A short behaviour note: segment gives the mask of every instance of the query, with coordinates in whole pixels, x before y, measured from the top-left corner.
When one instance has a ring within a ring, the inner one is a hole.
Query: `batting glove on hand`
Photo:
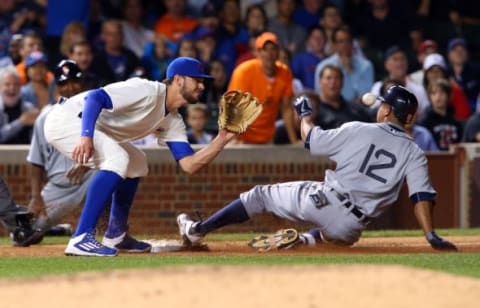
[[[426,237],[432,248],[439,250],[445,250],[456,251],[458,250],[456,246],[448,241],[440,237],[433,231],[428,233],[427,233]]]
[[[294,102],[294,106],[297,113],[300,117],[301,118],[309,116],[312,114],[312,108],[310,103],[308,97],[304,96],[299,96]]]

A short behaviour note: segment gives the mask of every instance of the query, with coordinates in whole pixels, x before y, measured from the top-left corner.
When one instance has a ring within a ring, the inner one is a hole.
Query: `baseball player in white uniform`
[[[170,63],[167,69],[165,82],[160,82],[137,78],[111,84],[101,88],[81,93],[55,106],[47,117],[45,124],[45,135],[49,143],[66,156],[71,157],[76,163],[98,169],[89,186],[85,203],[77,228],[65,250],[65,255],[98,256],[116,256],[118,250],[146,251],[151,248],[149,244],[136,240],[128,234],[128,218],[140,177],[147,175],[148,169],[145,154],[130,143],[151,133],[156,134],[159,144],[168,146],[175,159],[183,170],[191,175],[212,161],[225,145],[235,137],[234,133],[221,130],[209,145],[194,153],[187,140],[186,127],[177,109],[189,103],[196,103],[205,87],[204,80],[212,77],[204,73],[202,65],[198,60],[187,57],[179,57]],[[98,219],[108,199],[113,198],[109,223],[102,244],[95,239],[95,230]]]
[[[42,236],[53,226],[61,221],[68,213],[82,205],[94,170],[80,165],[75,165],[73,161],[56,150],[47,143],[44,132],[45,119],[52,109],[54,105],[48,105],[42,109],[40,116],[36,120],[27,159],[31,166],[31,197],[28,208],[37,218],[34,224],[35,234],[31,240],[36,241],[36,237]],[[55,80],[60,102],[83,91],[83,74],[75,62],[70,60],[63,60],[58,63],[54,71]]]
[[[384,97],[379,97],[381,104],[377,114],[377,123],[349,122],[336,129],[324,130],[319,127],[314,127],[310,116],[312,111],[307,97],[299,97],[295,102],[295,108],[301,119],[301,134],[307,148],[314,155],[327,156],[337,163],[336,170],[327,170],[324,182],[303,181],[257,186],[250,190],[241,194],[239,198],[217,212],[204,221],[194,221],[185,214],[180,214],[177,218],[181,236],[188,242],[197,243],[208,233],[225,225],[244,222],[259,213],[268,212],[289,220],[309,222],[319,227],[292,239],[298,243],[313,244],[323,241],[344,245],[352,245],[357,241],[371,220],[378,216],[397,199],[404,179],[408,185],[410,199],[414,204],[415,215],[429,242],[434,249],[457,250],[454,245],[435,234],[432,224],[432,211],[436,193],[430,183],[427,167],[427,160],[423,152],[404,131],[404,124],[411,122],[418,105],[416,97],[403,87],[394,86],[389,89]],[[281,236],[276,237],[277,247],[290,247],[289,239]]]

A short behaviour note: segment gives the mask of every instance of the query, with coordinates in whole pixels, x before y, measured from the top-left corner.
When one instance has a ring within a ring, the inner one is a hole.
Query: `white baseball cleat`
[[[187,214],[183,213],[181,213],[181,214],[177,216],[177,223],[179,228],[179,232],[184,241],[188,243],[189,244],[194,245],[199,244],[203,237],[200,233],[195,233],[193,228],[198,222],[193,221]]]
[[[96,240],[94,234],[90,233],[84,233],[70,239],[66,249],[64,253],[68,256],[91,256],[112,257],[117,255],[117,250],[105,246]]]

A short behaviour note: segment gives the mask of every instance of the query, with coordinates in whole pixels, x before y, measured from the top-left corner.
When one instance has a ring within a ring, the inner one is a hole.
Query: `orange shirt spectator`
[[[186,9],[186,0],[164,0],[164,4],[166,8],[167,12],[162,16],[159,19],[155,24],[155,32],[163,35],[169,40],[175,43],[177,43],[186,33],[190,32],[197,26],[198,22],[197,20],[189,17],[185,15]]]
[[[244,134],[240,135],[238,139],[245,143],[260,144],[264,144],[272,142],[275,131],[275,123],[281,109],[286,126],[292,130],[289,134],[290,142],[296,142],[295,138],[290,133],[294,134],[292,108],[290,100],[293,94],[292,83],[292,74],[287,66],[278,61],[273,60],[273,73],[270,77],[265,71],[265,64],[266,58],[259,54],[258,58],[246,61],[237,66],[234,71],[229,85],[228,90],[237,89],[250,92],[259,99],[259,102],[265,107],[258,118]],[[276,46],[276,55],[275,59],[278,58],[278,45],[274,37],[268,40],[264,40],[265,36],[261,35],[258,40],[257,49],[261,50],[265,53],[270,53],[267,49],[267,43],[272,43],[270,47]],[[260,43],[263,39],[264,43]],[[273,48],[270,52],[274,52]]]

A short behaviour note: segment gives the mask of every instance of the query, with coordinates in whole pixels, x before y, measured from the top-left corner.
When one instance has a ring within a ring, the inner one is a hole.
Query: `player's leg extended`
[[[130,210],[133,204],[138,185],[140,178],[148,174],[148,166],[144,152],[129,143],[120,144],[128,154],[130,159],[127,169],[127,178],[120,183],[113,195],[112,204],[108,227],[102,242],[106,246],[118,249],[127,252],[147,252],[151,250],[151,245],[145,242],[139,241],[133,238],[128,232],[128,219]]]
[[[212,231],[227,225],[240,223],[244,222],[259,213],[268,212],[274,213],[278,216],[292,220],[300,219],[293,214],[295,205],[291,201],[296,199],[291,197],[291,191],[299,186],[301,182],[293,182],[279,185],[262,185],[256,186],[249,191],[241,194],[239,199],[237,199],[215,213],[204,221],[199,222],[195,222],[189,218],[187,214],[180,214],[177,219],[182,237],[191,242],[198,242],[203,236]]]

